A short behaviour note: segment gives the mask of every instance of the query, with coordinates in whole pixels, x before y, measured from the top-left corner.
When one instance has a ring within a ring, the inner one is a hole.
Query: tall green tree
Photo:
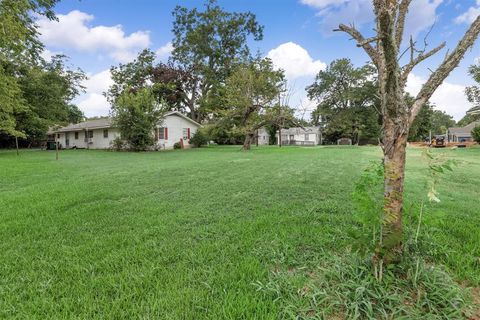
[[[466,88],[465,93],[468,100],[474,107],[480,106],[480,87],[477,83],[480,83],[480,63],[469,66],[469,74],[472,78],[477,84],[478,85],[473,85]],[[480,113],[476,113],[474,114],[467,114],[459,121],[458,126],[465,126],[475,121],[480,121]]]
[[[111,103],[115,103],[115,101],[127,88],[135,90],[142,88],[149,87],[157,102],[163,105],[169,110],[174,110],[184,112],[187,99],[187,88],[192,79],[191,75],[170,63],[156,63],[156,54],[149,49],[145,49],[131,62],[112,67],[110,71],[114,83],[109,89],[106,95],[108,99]]]
[[[377,97],[377,87],[375,70],[371,64],[358,68],[354,67],[349,59],[339,59],[332,62],[325,71],[320,71],[316,77],[315,82],[307,88],[309,98],[318,102],[317,108],[312,114],[312,121],[314,125],[320,125],[320,118],[324,127],[324,137],[329,143],[334,143],[341,137],[351,137],[356,143],[361,136],[366,139],[378,139],[380,135],[379,101]]]
[[[284,87],[285,83],[283,71],[275,70],[270,59],[257,57],[257,58],[248,63],[237,66],[226,82],[225,92],[226,102],[229,108],[225,115],[225,118],[235,122],[237,127],[245,136],[243,147],[244,150],[249,150],[254,139],[256,130],[263,126],[267,123],[264,116],[266,109],[273,107]]]
[[[117,98],[112,106],[111,113],[115,123],[119,128],[122,139],[126,141],[130,149],[136,151],[143,151],[147,150],[154,145],[154,139],[153,134],[157,124],[161,121],[165,110],[162,107],[156,100],[151,88],[131,89],[126,88]]]
[[[242,13],[226,11],[218,5],[216,0],[207,0],[204,11],[177,6],[172,13],[174,19],[172,31],[174,35],[173,44],[172,61],[183,70],[187,71],[194,77],[188,84],[188,98],[186,104],[190,117],[199,123],[209,115],[216,115],[221,107],[218,103],[223,92],[223,86],[238,61],[244,61],[249,58],[250,52],[247,42],[250,37],[260,41],[263,37],[263,27],[259,25],[254,14],[248,12]]]
[[[53,8],[58,0],[2,0],[0,3],[0,29],[2,33],[0,37],[0,133],[18,137],[23,137],[26,135],[18,129],[15,114],[21,112],[25,112],[25,102],[22,96],[20,87],[17,81],[17,71],[20,66],[31,65],[39,60],[40,54],[43,50],[43,46],[38,37],[38,31],[34,19],[35,15],[43,15],[50,19],[55,19]]]
[[[25,103],[25,108],[20,112],[16,112],[17,126],[21,131],[25,133],[27,141],[31,143],[35,142],[35,140],[43,138],[48,128],[53,125],[62,125],[70,123],[77,123],[83,119],[83,113],[71,102],[85,89],[82,83],[86,80],[86,74],[80,69],[72,70],[66,67],[66,57],[62,55],[57,55],[49,62],[42,62],[38,65],[30,67],[21,68],[18,77],[18,82],[21,89],[23,99]]]

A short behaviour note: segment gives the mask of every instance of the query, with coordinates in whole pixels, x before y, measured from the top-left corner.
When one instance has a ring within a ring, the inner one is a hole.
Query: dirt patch
[[[480,287],[476,287],[471,289],[473,307],[467,314],[468,319],[473,320],[480,320]]]

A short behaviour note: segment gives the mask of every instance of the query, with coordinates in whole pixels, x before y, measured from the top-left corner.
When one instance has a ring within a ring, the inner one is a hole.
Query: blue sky
[[[77,103],[87,116],[107,115],[110,107],[102,95],[111,82],[108,70],[111,65],[129,61],[143,48],[148,47],[157,52],[160,60],[167,59],[171,50],[171,12],[176,5],[202,8],[204,1],[198,0],[178,1],[167,0],[63,0],[56,7],[60,22],[38,21],[46,48],[45,57],[55,52],[69,55],[72,64],[81,68],[91,77],[86,83],[87,92],[77,99]],[[252,50],[257,50],[270,57],[279,68],[285,69],[292,93],[290,104],[298,109],[298,115],[307,117],[315,103],[307,99],[304,88],[313,81],[315,74],[335,59],[348,57],[359,67],[369,59],[345,34],[330,31],[340,23],[353,23],[366,35],[372,36],[373,21],[371,0],[219,0],[220,5],[230,11],[250,11],[256,14],[259,22],[265,26],[264,41],[251,43]],[[447,41],[447,48],[453,48],[470,23],[480,12],[480,0],[413,0],[407,24],[407,33],[412,35],[419,45],[423,46],[425,34],[434,25],[427,41],[431,48],[443,41]],[[473,84],[467,73],[467,69],[480,55],[480,41],[466,56],[461,64],[432,98],[438,109],[447,111],[457,119],[461,118],[469,107],[463,93],[465,86]],[[409,80],[407,91],[415,94],[430,73],[444,57],[446,49],[414,70]]]

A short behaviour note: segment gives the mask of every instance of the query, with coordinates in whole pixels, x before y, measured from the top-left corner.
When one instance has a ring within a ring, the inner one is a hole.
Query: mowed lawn
[[[10,151],[0,153],[0,318],[39,319],[55,318],[168,319],[277,319],[285,306],[281,296],[259,288],[276,269],[312,268],[325,257],[339,256],[352,249],[355,210],[351,198],[355,182],[371,161],[381,159],[381,150],[373,147],[257,148],[245,153],[237,147],[213,147],[200,149],[145,153],[121,153],[87,150],[60,151],[60,161],[55,161],[54,151],[22,151],[19,157]],[[460,282],[475,286],[480,285],[480,149],[435,150],[462,161],[454,172],[444,175],[439,187],[441,203],[429,206],[425,213],[425,225],[422,233],[432,242],[426,250],[435,264],[444,264],[449,274]],[[415,204],[426,197],[427,165],[421,150],[410,148],[408,152],[406,199],[407,214],[416,215]],[[281,292],[296,292],[300,288],[282,287]]]

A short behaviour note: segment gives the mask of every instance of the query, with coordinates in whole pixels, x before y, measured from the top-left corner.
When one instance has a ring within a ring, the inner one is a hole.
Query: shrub
[[[128,142],[128,147],[134,151],[140,151],[151,150],[154,145],[153,131],[156,125],[162,119],[164,110],[159,105],[156,101],[151,89],[146,89],[134,90],[127,89],[116,99],[112,107],[112,113],[115,123],[119,129],[123,139]]]
[[[480,125],[477,125],[472,131],[471,133],[474,140],[478,143],[480,143]]]
[[[203,131],[204,130],[199,129],[193,136],[190,140],[190,145],[191,143],[194,147],[199,148],[204,145],[207,145],[208,141],[208,137],[207,136]]]
[[[116,151],[121,151],[126,149],[127,147],[127,146],[124,140],[123,141],[120,137],[116,137],[113,141],[110,142],[110,149]]]
[[[173,147],[175,148],[173,149],[181,149],[182,147],[180,143],[181,142],[176,142]]]

